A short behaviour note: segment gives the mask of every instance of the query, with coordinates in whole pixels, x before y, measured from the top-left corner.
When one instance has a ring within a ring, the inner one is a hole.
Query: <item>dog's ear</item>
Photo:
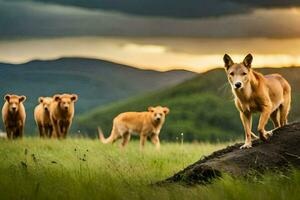
[[[163,107],[163,111],[165,114],[165,115],[169,114],[170,110],[168,107]]]
[[[230,56],[227,54],[225,54],[223,58],[223,59],[225,66],[226,69],[229,69],[234,63]]]
[[[58,102],[59,101],[61,100],[60,95],[54,95],[53,98],[53,100]]]
[[[253,56],[250,54],[249,54],[244,58],[243,63],[245,66],[245,67],[250,68],[251,68],[251,65],[253,60]]]
[[[44,97],[39,97],[38,99],[39,103],[43,103]]]
[[[10,94],[6,94],[4,97],[4,100],[9,102],[11,94],[10,96]]]
[[[150,107],[152,106],[148,107],[148,111],[150,112],[154,112],[154,107]]]
[[[74,94],[71,95],[71,99],[74,103],[75,102],[78,100],[78,95]]]
[[[19,101],[20,103],[25,101],[26,100],[26,96],[23,95],[19,97]]]

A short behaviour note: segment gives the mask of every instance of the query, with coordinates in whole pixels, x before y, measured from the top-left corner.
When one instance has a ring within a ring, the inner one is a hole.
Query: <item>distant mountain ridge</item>
[[[36,60],[21,64],[14,64],[0,63],[0,96],[4,96],[7,93],[13,93],[26,95],[28,97],[25,103],[28,115],[26,132],[32,132],[35,128],[32,116],[34,107],[37,103],[38,96],[50,96],[56,93],[75,93],[79,95],[79,100],[76,106],[76,113],[82,113],[88,111],[96,106],[103,105],[107,103],[141,93],[152,91],[177,84],[194,76],[196,73],[182,70],[178,70],[162,72],[151,70],[144,70],[116,63],[103,60],[80,58],[62,58],[54,60]]]

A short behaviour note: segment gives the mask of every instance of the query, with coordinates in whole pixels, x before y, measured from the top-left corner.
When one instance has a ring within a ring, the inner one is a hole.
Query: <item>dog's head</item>
[[[60,109],[66,111],[66,112],[69,111],[69,110],[74,108],[74,103],[78,100],[78,96],[75,94],[62,94],[60,95],[54,95],[53,98],[54,101],[58,102]]]
[[[225,71],[226,69],[228,79],[233,89],[237,90],[241,89],[249,82],[251,70],[251,65],[253,58],[251,54],[249,54],[244,58],[243,62],[239,63],[234,63],[230,56],[226,54],[225,54],[223,58],[225,65]]]
[[[151,114],[152,120],[157,123],[163,122],[161,123],[163,123],[165,119],[165,116],[170,112],[169,108],[165,107],[158,106],[154,107],[149,107],[148,110]]]
[[[5,95],[4,99],[8,104],[8,106],[9,112],[14,113],[18,112],[21,102],[22,104],[26,99],[26,97],[24,96],[12,95],[6,94],[8,95]]]
[[[39,97],[39,103],[41,103],[43,107],[44,111],[49,111],[50,105],[52,101],[52,98],[50,97]]]

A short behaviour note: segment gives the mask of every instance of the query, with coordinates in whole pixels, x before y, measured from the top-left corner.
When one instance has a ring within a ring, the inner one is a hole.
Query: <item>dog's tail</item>
[[[114,137],[112,133],[108,138],[107,137],[106,139],[101,128],[99,126],[98,128],[98,137],[100,141],[104,144],[113,143],[114,141]]]

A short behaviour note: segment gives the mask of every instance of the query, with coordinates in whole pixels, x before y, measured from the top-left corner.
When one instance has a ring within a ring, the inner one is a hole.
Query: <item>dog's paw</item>
[[[273,134],[273,130],[269,131],[267,131],[266,134],[267,137],[271,137]]]
[[[267,142],[268,135],[265,133],[260,133],[259,136],[260,140],[264,141],[262,142]]]
[[[246,143],[239,148],[241,149],[248,149],[252,147],[252,144],[250,143]]]
[[[261,134],[259,135],[261,140],[264,142],[267,142],[268,138],[272,136],[273,135],[273,131],[267,131],[263,134]]]

